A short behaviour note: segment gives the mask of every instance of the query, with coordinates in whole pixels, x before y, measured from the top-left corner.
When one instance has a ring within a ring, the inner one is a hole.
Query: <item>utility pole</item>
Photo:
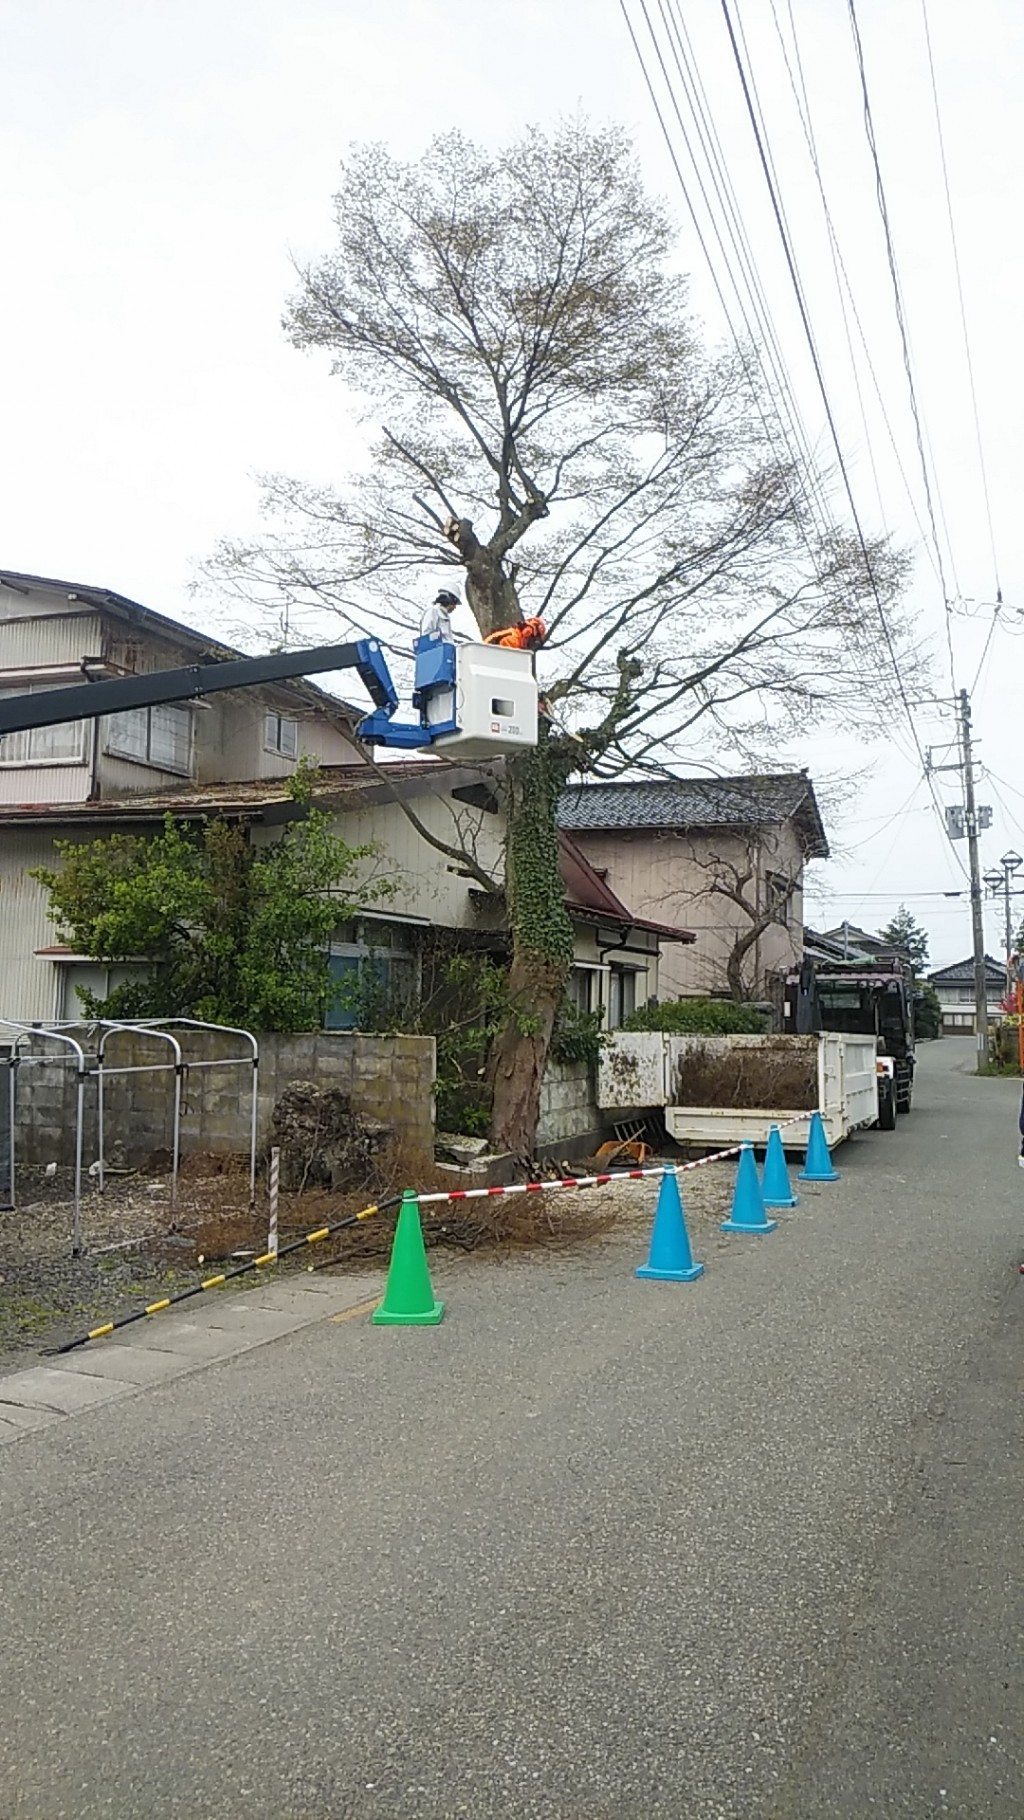
[[[971,710],[968,690],[959,691],[959,723],[964,789],[965,821],[969,855],[970,891],[972,915],[976,1040],[977,1062],[980,1069],[988,1060],[987,987],[982,883],[980,869],[978,838],[978,823],[971,739]]]

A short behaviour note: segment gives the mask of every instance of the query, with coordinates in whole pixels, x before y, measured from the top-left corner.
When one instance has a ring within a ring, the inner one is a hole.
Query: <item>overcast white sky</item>
[[[447,124],[493,144],[576,108],[628,125],[651,183],[680,214],[680,260],[692,274],[694,303],[713,339],[727,331],[616,0],[248,0],[0,0],[4,105],[0,126],[0,226],[4,251],[0,566],[104,585],[197,624],[211,613],[187,592],[197,562],[221,535],[245,535],[256,523],[258,471],[274,469],[330,483],[356,448],[343,395],[320,361],[293,352],[279,329],[293,259],[327,246],[337,161],[351,139],[378,138],[408,157]],[[1014,0],[928,0],[1004,601],[1024,608],[1024,566],[1018,549],[1022,159],[1016,114],[1024,84],[1024,7]],[[950,544],[950,585],[980,604],[994,600],[995,581],[977,460],[919,0],[860,0],[858,8],[921,403]],[[832,831],[844,856],[818,869],[809,921],[883,923],[902,896],[930,930],[934,965],[970,952],[968,900],[939,896],[964,884],[906,740],[860,748],[838,732],[785,755],[815,773],[872,770]],[[885,527],[919,551],[913,595],[945,695],[941,593],[924,551],[868,374],[860,365],[869,436],[865,438],[816,188],[768,0],[740,0],[739,8],[798,260],[861,516],[872,532],[883,527],[868,450],[878,469]],[[927,522],[844,0],[792,0],[829,201],[918,517]],[[828,457],[824,418],[774,229],[718,0],[681,2],[810,437]],[[980,757],[992,768],[978,795],[995,809],[982,863],[1024,843],[1019,694],[1024,638],[997,629],[974,698]],[[974,682],[992,614],[955,620],[957,686]],[[918,716],[922,743],[942,741],[946,724],[927,708]],[[1001,953],[1001,921],[988,913],[989,947]],[[627,4],[645,46],[640,0]],[[959,786],[950,776],[937,782],[949,801]],[[775,0],[779,21],[788,32],[787,0]]]

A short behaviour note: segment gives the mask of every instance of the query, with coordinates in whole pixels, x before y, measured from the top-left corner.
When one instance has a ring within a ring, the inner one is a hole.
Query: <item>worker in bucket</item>
[[[451,624],[451,612],[459,606],[459,599],[451,590],[441,589],[431,606],[426,609],[421,620],[420,635],[424,637],[437,637],[448,643],[454,643],[454,637]]]

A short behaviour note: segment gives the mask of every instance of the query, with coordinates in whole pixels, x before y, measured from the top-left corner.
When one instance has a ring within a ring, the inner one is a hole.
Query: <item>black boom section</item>
[[[320,672],[355,669],[375,704],[393,712],[398,700],[382,650],[375,640],[364,640],[249,658],[240,658],[94,682],[83,682],[69,687],[0,698],[0,735],[77,720],[95,718],[143,707],[200,698],[211,693],[290,679]]]

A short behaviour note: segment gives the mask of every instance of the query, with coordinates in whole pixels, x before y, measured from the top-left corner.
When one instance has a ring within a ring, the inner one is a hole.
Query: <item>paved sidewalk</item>
[[[68,1418],[235,1357],[328,1319],[369,1310],[383,1294],[384,1275],[376,1272],[333,1276],[317,1272],[268,1280],[249,1292],[211,1291],[204,1300],[182,1305],[189,1313],[183,1319],[170,1310],[39,1365],[0,1378],[0,1444],[57,1424]]]

